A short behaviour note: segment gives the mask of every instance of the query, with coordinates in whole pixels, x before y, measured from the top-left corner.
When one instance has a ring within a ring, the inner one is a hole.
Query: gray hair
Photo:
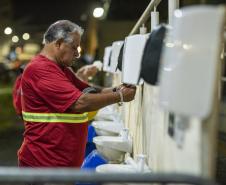
[[[73,42],[73,40],[70,34],[68,33],[72,33],[77,32],[81,37],[83,33],[83,29],[81,27],[74,23],[68,20],[60,20],[50,25],[46,32],[44,33],[43,40],[43,44],[47,44],[59,39],[63,39],[64,41],[69,43],[72,42]]]

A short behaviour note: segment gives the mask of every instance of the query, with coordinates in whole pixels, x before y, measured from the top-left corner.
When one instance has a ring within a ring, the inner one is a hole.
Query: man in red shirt
[[[109,88],[103,89],[95,94],[81,92],[89,86],[81,81],[73,74],[69,68],[74,60],[79,56],[78,49],[83,30],[78,25],[66,20],[61,20],[56,22],[49,27],[44,35],[44,47],[39,55],[33,58],[24,71],[21,82],[22,94],[22,114],[25,126],[24,139],[21,147],[18,152],[18,156],[19,166],[36,167],[80,167],[82,163],[84,155],[87,136],[87,120],[88,122],[87,112],[97,110],[105,106],[123,101],[127,102],[133,100],[136,92],[135,87],[121,85],[116,92]]]

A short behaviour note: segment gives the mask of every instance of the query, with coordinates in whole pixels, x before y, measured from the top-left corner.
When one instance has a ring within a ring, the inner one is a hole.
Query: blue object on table
[[[95,151],[96,147],[94,143],[93,144],[93,139],[96,135],[97,137],[97,135],[93,126],[91,125],[89,125],[88,128],[88,135],[86,147],[85,156],[86,158],[94,149]]]
[[[88,128],[88,138],[87,142],[93,142],[93,139],[96,135],[97,137],[97,135],[93,126],[91,125],[89,125]]]
[[[108,162],[97,150],[93,150],[85,159],[81,167],[81,169],[88,169],[95,170],[96,167],[103,164],[107,164]]]
[[[104,164],[107,164],[108,162],[97,150],[93,150],[85,159],[81,167],[81,170],[90,170],[94,171],[95,170],[97,166]],[[86,183],[76,182],[75,185],[99,185],[101,184],[93,183]]]

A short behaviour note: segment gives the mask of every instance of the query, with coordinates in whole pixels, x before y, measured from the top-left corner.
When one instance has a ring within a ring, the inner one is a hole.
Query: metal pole
[[[129,35],[132,35],[138,32],[139,30],[139,29],[143,23],[145,23],[150,16],[151,11],[154,7],[154,6],[158,7],[156,6],[162,1],[160,0],[153,0],[149,3],[148,7],[147,7],[142,15],[133,28]]]
[[[174,11],[179,8],[179,0],[168,0],[168,15],[169,25],[172,25],[173,19]]]
[[[158,12],[155,10],[151,12],[151,32],[158,24],[159,26],[159,12]]]
[[[10,183],[12,184],[30,182],[52,182],[56,183],[69,182],[116,182],[147,183],[177,183],[199,185],[215,185],[215,183],[209,180],[196,176],[181,174],[166,174],[160,173],[156,174],[152,173],[97,173],[93,171],[83,171],[74,169],[66,168],[60,168],[56,169],[50,168],[27,168],[5,167],[0,167],[0,183]]]

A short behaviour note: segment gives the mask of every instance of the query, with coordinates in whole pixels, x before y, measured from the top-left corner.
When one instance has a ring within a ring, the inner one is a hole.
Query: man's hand
[[[130,85],[122,85],[120,89],[120,90],[122,93],[123,97],[123,101],[126,102],[132,101],[134,99],[136,91],[136,86]]]
[[[95,76],[98,71],[98,68],[96,66],[92,65],[87,65],[82,67],[77,71],[76,75],[81,79],[87,82],[89,77],[91,77]]]
[[[96,66],[92,65],[88,65],[88,67],[87,65],[84,71],[85,75],[89,77],[91,77],[95,76],[98,71],[98,68]]]
[[[122,84],[120,85],[116,87],[115,86],[116,91],[117,91],[125,87],[129,87],[137,89],[136,88],[136,86],[127,84]]]

